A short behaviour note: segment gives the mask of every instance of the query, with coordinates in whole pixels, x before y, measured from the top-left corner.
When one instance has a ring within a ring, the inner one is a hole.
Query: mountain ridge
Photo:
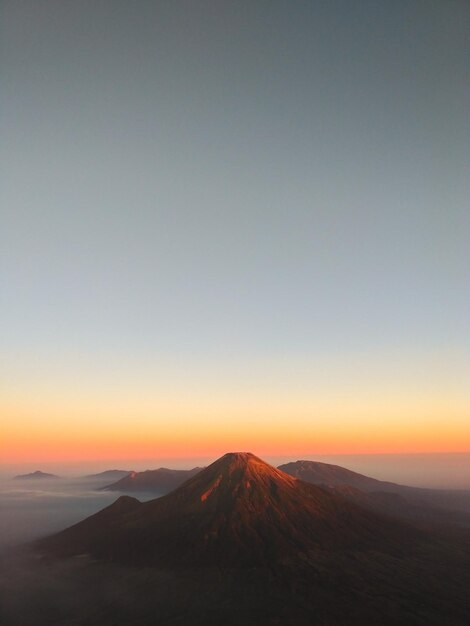
[[[109,469],[104,471],[93,474],[86,475],[84,478],[91,479],[112,479],[119,480],[131,474],[133,470]]]

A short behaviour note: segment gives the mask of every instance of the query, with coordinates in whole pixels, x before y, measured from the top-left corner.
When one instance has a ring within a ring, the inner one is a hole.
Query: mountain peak
[[[286,489],[291,489],[297,480],[272,466],[250,452],[231,452],[222,456],[206,468],[184,483],[178,490],[187,502],[194,501],[211,504],[211,508],[219,509],[221,507],[225,510],[243,507],[252,507],[256,502],[256,507],[266,507]]]
[[[230,452],[225,454],[202,471],[200,475],[208,475],[212,474],[216,471],[227,471],[231,474],[234,472],[248,472],[251,474],[267,474],[284,480],[289,477],[283,472],[277,469],[250,452]]]
[[[13,478],[18,480],[28,479],[46,479],[59,478],[59,477],[53,474],[43,472],[39,470],[26,474],[18,475]]]
[[[227,470],[232,473],[233,471],[269,473],[276,475],[281,474],[278,470],[250,452],[230,452],[225,454],[205,469],[212,472],[216,470]]]
[[[223,461],[231,463],[247,463],[257,458],[253,453],[249,452],[228,452],[223,455],[218,461]]]

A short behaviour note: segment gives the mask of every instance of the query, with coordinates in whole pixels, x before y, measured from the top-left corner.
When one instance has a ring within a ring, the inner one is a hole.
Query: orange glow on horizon
[[[306,455],[395,453],[470,452],[470,396],[461,383],[417,386],[371,384],[366,380],[347,384],[344,380],[330,388],[325,385],[312,388],[304,382],[282,386],[275,381],[258,388],[249,383],[231,387],[220,384],[176,388],[169,385],[164,390],[115,385],[110,389],[93,388],[90,384],[83,389],[63,384],[57,387],[43,384],[11,387],[0,402],[0,463],[99,460],[216,457],[230,450],[248,450],[262,456],[287,455],[298,458]]]
[[[470,425],[455,427],[445,423],[435,423],[425,430],[422,423],[372,425],[367,423],[357,424],[330,422],[324,423],[312,419],[310,424],[293,425],[287,417],[285,422],[241,424],[231,422],[227,424],[184,424],[179,428],[156,424],[150,428],[145,424],[130,423],[127,428],[121,424],[114,428],[101,427],[81,429],[77,424],[44,428],[38,426],[26,432],[20,428],[9,428],[7,433],[3,430],[0,442],[0,457],[3,463],[33,461],[74,461],[87,460],[204,457],[216,457],[230,450],[248,450],[260,455],[290,455],[298,457],[303,455],[444,452],[464,452],[470,449]]]

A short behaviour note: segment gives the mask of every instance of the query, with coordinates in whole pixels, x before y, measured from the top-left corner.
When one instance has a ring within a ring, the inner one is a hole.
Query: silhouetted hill
[[[31,473],[20,475],[15,476],[13,480],[28,480],[33,479],[31,480],[40,479],[56,479],[60,477],[58,476],[53,474],[47,473],[38,470],[36,471]]]
[[[360,474],[337,465],[330,464],[314,461],[300,460],[284,464],[279,466],[279,469],[295,477],[310,483],[329,487],[346,486],[350,486],[368,492],[373,491],[390,492],[395,493],[403,486],[390,482],[382,481]]]
[[[154,470],[148,470],[141,472],[131,472],[127,475],[116,482],[106,486],[102,490],[129,492],[147,492],[162,495],[166,494],[178,487],[189,478],[201,471],[201,468],[197,467],[189,470],[179,470],[175,469],[161,468]]]
[[[110,470],[106,470],[102,472],[90,475],[85,476],[85,478],[95,479],[112,480],[119,480],[127,476],[132,473],[132,470],[126,470],[112,469]]]

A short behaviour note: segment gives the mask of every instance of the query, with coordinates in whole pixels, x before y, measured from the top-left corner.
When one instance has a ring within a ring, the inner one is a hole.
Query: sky
[[[1,143],[0,270],[0,462],[214,457],[229,450],[248,450],[261,455],[310,455],[470,451],[470,110],[470,4],[462,0],[281,1],[5,0],[1,5],[0,104]]]

